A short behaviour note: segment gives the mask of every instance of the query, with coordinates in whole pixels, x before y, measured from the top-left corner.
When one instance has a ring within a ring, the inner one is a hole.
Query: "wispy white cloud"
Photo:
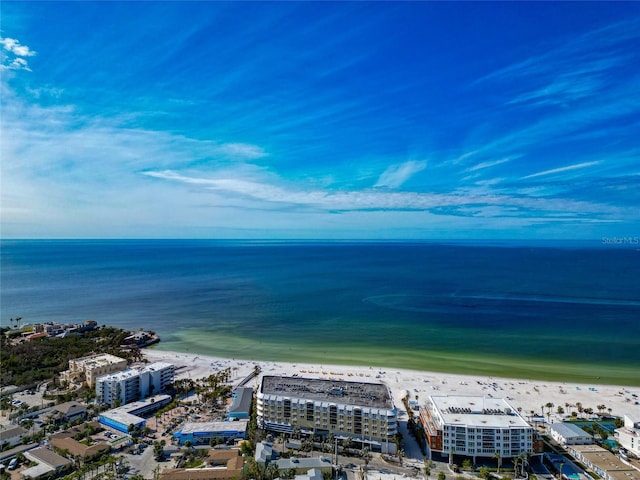
[[[527,179],[559,173],[581,169],[600,164],[602,161],[591,161],[557,168],[546,170],[522,177],[522,179]]]
[[[556,47],[510,64],[483,76],[475,81],[475,85],[498,80],[512,81],[519,78],[554,78],[572,75],[578,77],[610,70],[631,60],[626,54],[621,53],[616,48],[623,44],[637,40],[640,36],[640,18],[632,18],[575,36],[559,43]]]
[[[562,104],[589,97],[595,94],[605,84],[601,80],[593,78],[583,78],[573,72],[571,75],[557,78],[550,83],[538,89],[529,90],[517,95],[506,103],[509,105],[526,104],[534,106],[557,104]]]
[[[425,161],[412,161],[414,160],[398,164],[389,166],[380,176],[377,182],[374,186],[376,188],[397,188],[406,182],[410,178],[417,173],[425,169],[427,165]]]
[[[234,158],[251,160],[260,158],[268,155],[262,147],[255,145],[240,143],[226,143],[224,144],[220,144],[218,147],[220,153]]]
[[[36,52],[32,50],[26,45],[21,45],[19,41],[15,39],[11,38],[4,38],[0,37],[0,42],[5,50],[9,51],[15,55],[23,57],[27,56],[35,56]]]
[[[6,37],[0,37],[0,43],[3,49],[0,53],[2,69],[9,70],[22,70],[31,71],[27,61],[24,57],[36,56],[36,52],[32,50],[26,45],[21,45],[19,41],[15,39]]]
[[[236,196],[267,202],[287,204],[293,207],[312,208],[323,210],[327,212],[370,211],[375,210],[398,211],[409,210],[428,211],[444,214],[459,214],[455,212],[491,211],[505,213],[517,208],[521,216],[548,214],[571,214],[577,218],[581,218],[588,214],[598,217],[606,217],[614,211],[611,207],[593,202],[579,201],[562,198],[549,198],[500,195],[484,189],[462,191],[442,194],[411,192],[393,192],[377,189],[350,191],[339,191],[290,188],[274,185],[256,180],[252,181],[224,176],[197,177],[183,174],[170,170],[141,172],[144,176],[198,186],[225,197]],[[495,208],[484,210],[479,207],[493,206]]]
[[[512,157],[506,157],[501,159],[489,161],[482,162],[470,167],[465,170],[467,172],[471,172],[492,167],[509,162],[514,158]]]

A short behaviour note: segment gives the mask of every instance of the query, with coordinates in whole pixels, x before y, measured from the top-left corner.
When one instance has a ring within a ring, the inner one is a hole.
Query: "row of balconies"
[[[361,414],[363,418],[385,419],[389,416],[395,416],[395,414],[388,415],[374,413],[362,412]],[[299,411],[306,414],[307,410],[307,404],[299,404],[291,403],[290,405],[291,411]],[[266,406],[279,407],[283,407],[285,403],[281,400],[276,401],[266,402],[265,401],[259,402]],[[330,411],[329,407],[322,407],[314,404],[313,411],[320,413],[329,413]],[[342,415],[353,416],[355,411],[347,411],[344,409],[338,409],[337,411],[338,415]]]
[[[280,412],[259,412],[263,417],[266,416],[277,419],[280,421],[288,421],[292,423],[296,423],[300,420],[304,422],[315,421],[316,424],[329,425],[327,424],[338,425],[343,429],[346,425],[349,429],[353,426],[357,427],[362,427],[362,423],[341,420],[335,423],[329,422],[326,418],[320,419],[309,420],[304,416],[301,420],[297,416],[287,417]],[[388,423],[381,422],[370,425],[374,428],[383,428],[387,427],[396,428],[398,424],[394,423]],[[368,422],[364,422],[364,427],[366,428],[370,426]]]
[[[354,433],[363,433],[368,435],[379,436],[377,434],[389,436],[394,435],[397,431],[397,424],[387,425],[374,425],[369,428],[368,424],[363,428],[358,428],[358,426],[351,423],[346,423],[330,424],[326,421],[316,421],[313,425],[317,428],[324,428],[322,429]],[[262,422],[269,423],[273,423],[297,425],[304,426],[309,424],[305,421],[299,424],[296,418],[287,419],[280,415],[268,416],[260,415]]]

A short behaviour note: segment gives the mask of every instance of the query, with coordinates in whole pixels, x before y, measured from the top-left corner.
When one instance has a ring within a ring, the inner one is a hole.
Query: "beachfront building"
[[[228,417],[230,420],[243,419],[248,419],[250,416],[253,399],[254,390],[250,387],[236,387],[232,393],[232,401],[228,411]]]
[[[170,403],[172,399],[170,395],[156,395],[156,396],[135,402],[103,412],[99,416],[99,423],[105,426],[124,433],[129,433],[130,427],[142,428],[146,426],[146,422],[145,417],[149,417],[153,413]]]
[[[395,437],[398,431],[397,414],[389,389],[385,384],[316,379],[297,377],[264,376],[257,397],[257,414],[259,427],[271,432],[290,434],[296,431],[303,435],[326,438],[330,434],[341,440],[349,439],[356,445],[367,447],[373,452],[396,453]]]
[[[589,434],[577,426],[571,423],[554,423],[549,426],[549,432],[552,438],[562,445],[564,446],[569,445],[586,445],[593,444],[594,442],[593,436]]]
[[[503,399],[474,396],[430,396],[426,403],[420,408],[420,420],[425,432],[431,450],[445,457],[456,455],[473,458],[474,464],[477,457],[495,457],[497,451],[502,459],[518,457],[523,453],[527,455],[534,455],[543,453],[543,441],[532,427]]]
[[[114,406],[123,405],[163,391],[174,381],[175,373],[175,365],[163,362],[156,362],[137,369],[131,369],[97,378],[96,383],[96,395],[98,403],[107,404]]]
[[[249,420],[245,419],[244,420],[230,421],[192,422],[185,423],[181,430],[173,435],[180,445],[184,445],[188,440],[193,445],[209,445],[213,440],[221,443],[245,439]]]
[[[94,386],[97,378],[104,375],[125,370],[127,367],[127,360],[110,354],[103,353],[69,360],[69,369],[65,371],[61,372],[61,380],[69,382],[85,382],[87,386]]]
[[[640,458],[640,420],[630,415],[624,415],[624,423],[623,427],[616,429],[615,435],[620,446],[633,456]]]

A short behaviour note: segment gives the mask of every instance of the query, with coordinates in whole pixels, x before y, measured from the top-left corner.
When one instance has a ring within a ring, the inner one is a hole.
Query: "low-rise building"
[[[38,478],[47,475],[55,474],[67,470],[71,468],[72,462],[51,450],[45,447],[42,447],[24,452],[24,456],[31,461],[37,463],[37,465],[21,472],[21,475],[26,478]]]
[[[12,426],[12,427],[0,429],[0,447],[4,448],[8,446],[12,447],[21,443],[22,443],[22,438],[28,433],[25,429],[19,426]]]
[[[65,452],[74,457],[81,458],[85,460],[99,455],[110,450],[110,445],[103,441],[96,442],[90,446],[75,440],[72,432],[62,432],[57,434],[52,435],[50,440],[51,446],[60,451]]]
[[[611,452],[597,445],[569,445],[566,450],[574,457],[593,471],[599,476],[605,480],[640,480],[640,472],[627,463],[623,462]]]
[[[368,448],[373,452],[395,453],[396,447],[394,439],[398,431],[397,414],[389,389],[386,385],[379,383],[352,382],[339,380],[328,380],[298,377],[263,376],[260,390],[257,395],[257,415],[260,428],[277,433],[292,433],[296,428],[301,434],[316,437],[325,437],[330,434],[341,440],[348,439],[357,445]]]
[[[232,393],[232,401],[228,411],[228,415],[229,419],[246,419],[250,417],[253,399],[253,388],[249,387],[236,387]]]
[[[191,422],[185,423],[181,430],[174,434],[174,438],[178,441],[180,445],[184,445],[188,441],[195,445],[207,445],[214,441],[218,441],[225,442],[245,439],[249,420],[230,421],[196,422]]]
[[[63,423],[72,422],[79,419],[85,419],[87,412],[87,407],[83,402],[70,401],[57,405],[53,406],[49,412],[44,416],[48,417],[58,424]]]
[[[261,441],[256,446],[254,457],[255,461],[258,463],[268,464],[271,460],[275,459],[275,456],[273,448],[273,444],[269,442]]]
[[[593,444],[594,442],[593,436],[589,434],[577,426],[571,423],[554,423],[549,426],[549,432],[552,438],[562,445],[564,446],[569,445],[586,445]]]
[[[168,395],[158,395],[141,401],[135,402],[103,412],[99,416],[99,420],[100,424],[127,434],[132,425],[134,427],[142,428],[146,425],[146,421],[144,417],[148,416],[171,402],[171,397]]]
[[[541,454],[543,450],[543,442],[535,430],[503,399],[474,396],[431,396],[420,410],[420,420],[425,432],[431,450],[444,456],[459,455],[473,458],[474,462],[477,457],[494,457],[498,451],[502,459],[518,457],[522,453],[529,455]]]
[[[616,438],[621,447],[633,456],[640,458],[640,420],[630,415],[624,415],[624,423],[623,427],[616,429]]]
[[[300,458],[294,457],[279,459],[274,461],[280,471],[295,471],[296,474],[305,474],[311,470],[315,469],[323,473],[332,473],[333,466],[330,457],[319,456],[321,457],[302,457]]]
[[[242,473],[243,463],[243,459],[238,449],[211,449],[206,460],[208,466],[204,468],[174,469],[165,469],[160,472],[158,476],[158,480],[204,480],[233,479],[240,478]]]

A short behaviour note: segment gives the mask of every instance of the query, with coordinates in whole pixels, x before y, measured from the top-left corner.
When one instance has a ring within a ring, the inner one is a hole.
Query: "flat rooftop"
[[[227,422],[223,421],[199,422],[191,422],[185,423],[180,433],[184,435],[188,434],[224,432],[229,432],[229,433],[246,431],[249,420],[243,419],[245,420],[231,421]]]
[[[394,405],[387,386],[381,383],[370,383],[335,380],[329,380],[298,377],[264,376],[262,381],[261,392],[267,395],[276,395],[314,401],[387,409],[393,409]]]
[[[503,399],[478,396],[430,396],[431,400],[438,410],[446,424],[470,425],[479,427],[514,428],[531,428],[529,424],[518,414],[516,410]]]
[[[72,361],[82,365],[95,366],[100,366],[122,362],[126,362],[126,359],[111,354],[105,353],[100,353],[102,354],[97,354],[79,358],[77,359],[72,359]]]
[[[592,436],[585,431],[580,428],[576,425],[569,423],[555,423],[550,425],[550,430],[553,430],[566,439],[586,437],[592,438]]]
[[[173,364],[162,362],[156,362],[137,368],[132,368],[119,372],[109,374],[99,377],[100,380],[105,381],[122,381],[130,378],[134,378],[146,372],[159,371],[166,368],[175,368]]]

